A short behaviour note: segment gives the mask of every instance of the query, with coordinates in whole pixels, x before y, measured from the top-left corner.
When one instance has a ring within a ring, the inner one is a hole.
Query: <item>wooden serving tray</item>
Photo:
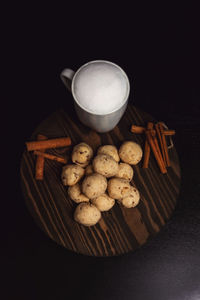
[[[30,152],[24,151],[22,158],[20,171],[21,173],[21,184],[27,207],[38,225],[51,239],[70,250],[79,253],[92,256],[109,256],[120,255],[135,250],[157,234],[171,216],[174,210],[179,193],[180,185],[180,171],[179,160],[175,148],[169,149],[169,154],[171,165],[168,169],[167,174],[161,174],[154,157],[151,153],[150,158],[149,169],[142,169],[142,160],[138,165],[133,166],[134,172],[133,182],[140,192],[141,199],[137,207],[129,209],[123,207],[116,203],[110,211],[102,213],[102,218],[95,226],[87,227],[80,225],[73,220],[73,215],[76,205],[69,197],[67,193],[67,187],[62,185],[60,177],[63,164],[45,159],[45,172],[43,181],[35,181],[35,165],[36,157]],[[123,117],[117,126],[113,130],[108,133],[99,134],[86,127],[82,124],[71,110],[58,110],[41,123],[31,136],[30,140],[36,140],[37,134],[43,134],[50,138],[70,136],[72,140],[72,146],[47,151],[53,154],[62,154],[67,151],[69,158],[73,146],[83,141],[92,146],[95,152],[99,145],[108,144],[113,144],[119,147],[124,140],[132,140],[138,142],[144,150],[145,136],[133,134],[130,131],[131,124],[145,126],[148,121],[156,121],[153,117],[131,105],[129,105]]]

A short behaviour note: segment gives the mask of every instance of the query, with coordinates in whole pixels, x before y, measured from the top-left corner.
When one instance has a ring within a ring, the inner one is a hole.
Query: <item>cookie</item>
[[[82,194],[80,185],[81,184],[77,183],[74,185],[69,187],[68,189],[68,193],[70,197],[73,201],[77,203],[84,202],[89,202],[89,198],[88,198],[83,194]]]
[[[138,190],[135,187],[131,186],[131,191],[129,196],[122,198],[124,199],[119,200],[122,204],[124,206],[128,208],[130,208],[134,207],[138,205],[140,199],[140,195]]]
[[[100,147],[99,148],[97,154],[105,154],[110,156],[117,162],[119,162],[120,158],[119,159],[118,151],[116,147],[112,145],[104,145]]]
[[[100,219],[101,217],[101,213],[95,205],[88,203],[80,203],[76,208],[74,213],[74,217],[75,221],[83,225],[88,226],[92,226],[96,224]]]
[[[93,167],[94,171],[108,178],[113,176],[117,174],[118,170],[118,164],[111,156],[104,154],[100,154],[96,156],[93,161]]]
[[[105,193],[96,198],[92,199],[91,200],[92,204],[93,204],[101,211],[107,211],[111,209],[114,205],[115,203],[115,199],[114,199],[110,197]]]
[[[61,177],[63,185],[67,185],[71,186],[75,184],[83,177],[84,173],[85,172],[83,168],[75,164],[70,164],[63,167]]]
[[[120,163],[119,166],[118,173],[114,176],[116,177],[125,179],[129,181],[131,181],[133,177],[134,172],[132,167],[130,167],[132,166],[126,163]]]
[[[82,167],[86,167],[89,163],[93,155],[93,151],[91,147],[87,144],[82,142],[82,143],[77,144],[73,149],[72,154],[72,162]]]
[[[105,192],[107,188],[107,182],[106,178],[102,175],[100,174],[94,173],[85,177],[82,183],[82,192],[90,199],[96,198],[97,197],[104,193],[106,193]]]
[[[136,165],[142,158],[143,153],[142,149],[140,145],[134,142],[130,141],[125,141],[121,146],[119,150],[119,155],[121,160],[126,163],[133,165]]]
[[[131,188],[130,184],[127,180],[120,178],[113,178],[108,181],[108,194],[111,198],[116,199],[118,200],[126,197],[130,195]]]

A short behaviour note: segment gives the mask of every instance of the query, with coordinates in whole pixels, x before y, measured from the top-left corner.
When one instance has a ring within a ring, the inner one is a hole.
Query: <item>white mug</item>
[[[128,77],[121,67],[111,62],[104,60],[96,60],[87,63],[82,66],[75,72],[68,68],[63,70],[60,75],[61,79],[65,85],[72,93],[76,112],[79,118],[82,123],[98,132],[107,132],[113,129],[118,123],[126,110],[130,89],[130,85]]]

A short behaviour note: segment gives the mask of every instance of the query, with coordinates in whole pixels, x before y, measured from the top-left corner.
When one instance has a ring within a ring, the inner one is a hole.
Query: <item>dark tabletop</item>
[[[2,186],[6,191],[1,198],[1,206],[3,226],[1,262],[5,289],[5,295],[0,299],[78,299],[79,293],[82,299],[117,300],[128,299],[183,300],[200,300],[200,162],[199,158],[200,148],[200,100],[197,22],[195,18],[195,9],[190,13],[186,7],[180,11],[162,14],[163,7],[155,18],[148,17],[148,9],[137,23],[127,14],[125,19],[130,30],[126,31],[126,23],[122,31],[116,16],[112,21],[107,17],[108,24],[101,14],[97,19],[93,17],[87,26],[81,22],[81,33],[71,26],[75,18],[74,12],[68,22],[64,22],[65,15],[56,14],[52,5],[51,14],[44,8],[28,10],[25,15],[20,13],[20,18],[15,17],[8,26],[10,34],[6,36],[7,45],[6,56],[9,63],[6,75],[8,81],[4,99],[9,117],[4,119],[2,130],[4,138],[3,147],[9,159],[2,158],[2,164],[6,166],[7,185]],[[131,85],[131,97],[134,98],[133,104],[167,124],[169,128],[176,130],[175,145],[180,161],[182,176],[181,190],[176,209],[171,219],[156,237],[134,253],[112,258],[97,258],[80,255],[71,252],[52,241],[38,228],[26,207],[20,187],[19,167],[25,141],[30,137],[38,124],[50,114],[60,108],[67,109],[66,96],[67,92],[58,75],[65,66],[76,69],[84,63],[94,59],[107,59],[119,64],[128,74]],[[96,34],[92,30],[92,23],[96,20]],[[69,13],[65,11],[67,19]],[[104,28],[101,24],[104,19]]]

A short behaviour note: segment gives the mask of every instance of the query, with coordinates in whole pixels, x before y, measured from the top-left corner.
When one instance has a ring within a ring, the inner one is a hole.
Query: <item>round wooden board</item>
[[[39,226],[48,236],[59,244],[70,250],[83,254],[93,256],[111,256],[120,255],[135,250],[157,234],[171,216],[175,207],[180,187],[180,171],[179,160],[175,148],[169,149],[169,154],[171,165],[168,169],[167,174],[161,174],[154,157],[151,153],[150,158],[149,169],[142,169],[142,160],[138,165],[134,166],[134,176],[132,184],[136,186],[140,192],[141,199],[137,207],[129,209],[122,206],[116,203],[110,211],[102,213],[102,218],[95,226],[87,227],[80,225],[73,220],[73,213],[77,204],[70,199],[67,193],[67,188],[62,185],[60,178],[62,167],[60,163],[45,159],[45,172],[43,181],[35,181],[35,166],[36,158],[32,152],[24,151],[22,158],[20,171],[22,189],[28,209]],[[117,126],[111,132],[107,133],[99,134],[84,126],[77,118],[73,111],[69,110],[58,110],[40,124],[31,136],[30,140],[36,140],[37,134],[40,133],[45,135],[50,138],[70,136],[72,140],[72,145],[67,148],[50,149],[46,151],[52,154],[63,155],[67,152],[69,158],[73,146],[83,141],[91,145],[95,152],[99,145],[108,144],[113,144],[119,147],[122,142],[126,140],[132,140],[137,142],[144,148],[145,136],[133,134],[130,131],[131,124],[135,124],[145,126],[148,121],[157,122],[154,118],[131,105],[129,105],[123,117]]]

